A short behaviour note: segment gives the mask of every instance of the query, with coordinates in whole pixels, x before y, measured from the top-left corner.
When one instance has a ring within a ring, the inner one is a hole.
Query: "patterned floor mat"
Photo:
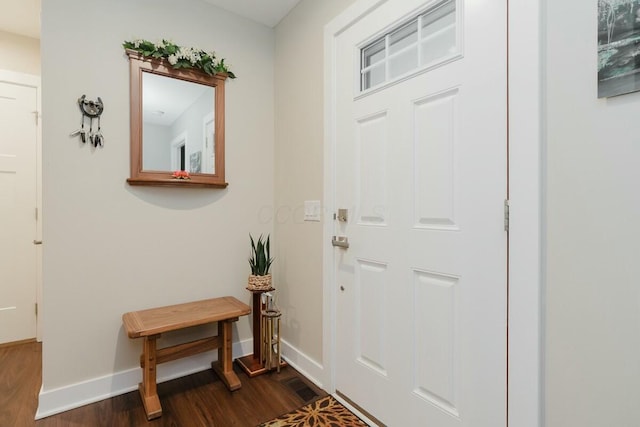
[[[304,406],[297,410],[262,424],[257,427],[322,427],[326,426],[331,427],[367,427],[367,425],[355,415],[337,401],[331,396],[327,396],[310,404]]]

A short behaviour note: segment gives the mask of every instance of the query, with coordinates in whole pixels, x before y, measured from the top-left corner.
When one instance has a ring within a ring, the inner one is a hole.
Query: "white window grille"
[[[397,26],[361,49],[360,74],[360,90],[364,91],[378,86],[384,83],[395,80],[417,70],[430,67],[451,57],[459,52],[457,36],[456,7],[455,0],[445,0],[434,5],[418,16]]]

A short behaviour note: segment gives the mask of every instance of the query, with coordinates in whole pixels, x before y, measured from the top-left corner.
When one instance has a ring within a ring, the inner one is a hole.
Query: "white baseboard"
[[[286,361],[290,365],[321,389],[324,389],[323,382],[319,379],[324,377],[324,367],[320,364],[299,350],[283,339],[281,340],[282,356]]]
[[[36,420],[102,400],[136,390],[141,381],[142,371],[139,367],[138,367],[54,389],[48,390],[41,389],[39,396],[39,403],[35,418]],[[211,368],[211,362],[217,359],[217,351],[212,351],[160,365],[157,367],[158,377],[157,382],[159,383],[206,370]],[[253,339],[233,343],[233,352],[234,358],[241,357],[252,353],[253,349],[252,345]]]

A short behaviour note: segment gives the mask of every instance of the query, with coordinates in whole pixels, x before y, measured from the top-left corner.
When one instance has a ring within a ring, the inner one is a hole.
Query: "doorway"
[[[41,298],[41,230],[40,155],[39,119],[40,87],[40,77],[0,70],[0,119],[1,123],[0,150],[0,220],[3,224],[0,242],[0,344],[41,339],[40,325],[37,319],[38,304]]]
[[[174,171],[186,171],[186,157],[187,137],[187,133],[183,132],[173,139],[171,143],[171,169]]]

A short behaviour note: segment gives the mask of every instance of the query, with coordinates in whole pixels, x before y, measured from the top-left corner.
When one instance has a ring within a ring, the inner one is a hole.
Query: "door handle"
[[[33,244],[36,245],[42,245],[43,242],[40,240],[33,240]]]
[[[348,239],[346,236],[333,236],[332,239],[332,246],[336,247],[345,248],[349,248],[349,244]]]

